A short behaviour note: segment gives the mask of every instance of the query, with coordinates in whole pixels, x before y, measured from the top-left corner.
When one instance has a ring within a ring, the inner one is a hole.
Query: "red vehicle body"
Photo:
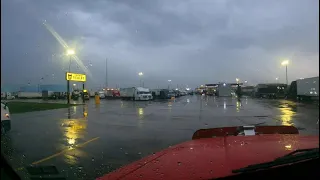
[[[114,97],[120,97],[120,91],[118,90],[113,90],[113,92],[112,93]]]
[[[298,130],[294,127],[288,126],[259,126],[255,128],[254,134],[248,136],[245,134],[246,128],[236,127],[219,128],[198,130],[193,136],[193,140],[179,144],[175,146],[171,147],[132,163],[97,179],[102,180],[113,180],[124,179],[128,180],[143,179],[152,180],[165,179],[169,180],[188,179],[208,179],[228,177],[236,174],[231,171],[250,165],[267,162],[283,156],[295,150],[300,149],[319,148],[319,136],[302,136],[298,134]]]
[[[104,90],[105,92],[105,96],[108,97],[120,97],[120,91],[117,89],[108,89]]]

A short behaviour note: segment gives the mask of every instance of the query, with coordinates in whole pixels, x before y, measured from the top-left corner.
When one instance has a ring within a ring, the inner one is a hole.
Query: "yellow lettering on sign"
[[[84,74],[67,73],[66,74],[66,80],[73,81],[86,82],[86,75]]]

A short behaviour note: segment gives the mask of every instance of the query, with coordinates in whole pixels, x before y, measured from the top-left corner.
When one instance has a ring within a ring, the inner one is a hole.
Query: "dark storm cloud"
[[[48,31],[43,27],[42,23],[45,19],[71,46],[75,46],[79,57],[93,74],[93,80],[88,83],[92,86],[99,86],[105,82],[105,59],[108,58],[109,76],[109,83],[113,85],[128,86],[136,85],[139,81],[137,73],[143,71],[145,84],[152,87],[166,87],[168,78],[172,80],[172,84],[195,86],[199,84],[222,81],[233,81],[238,78],[254,83],[263,82],[273,82],[277,76],[284,81],[284,69],[280,65],[282,59],[290,59],[289,74],[289,79],[293,80],[300,77],[314,76],[319,74],[318,29],[318,0],[270,0],[266,1],[244,0],[151,0],[97,0],[93,1],[63,0],[52,1],[48,0],[4,0],[2,4],[2,64],[9,68],[3,69],[5,80],[16,83],[20,83],[27,79],[35,81],[45,74],[55,74],[55,78],[49,81],[53,83],[63,83],[63,73],[68,65],[68,61],[63,56],[63,49]],[[20,71],[19,76],[11,70],[16,68]],[[72,69],[81,72],[74,63]],[[30,69],[37,66],[41,66],[35,70]]]

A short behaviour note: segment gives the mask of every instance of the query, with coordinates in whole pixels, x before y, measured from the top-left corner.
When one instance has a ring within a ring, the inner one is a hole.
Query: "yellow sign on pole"
[[[86,82],[86,75],[84,74],[68,73],[67,71],[66,76],[66,80],[72,81],[85,82]]]

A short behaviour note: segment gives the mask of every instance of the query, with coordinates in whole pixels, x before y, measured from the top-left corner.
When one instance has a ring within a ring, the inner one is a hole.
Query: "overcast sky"
[[[139,84],[138,72],[144,72],[143,79],[147,87],[167,87],[169,78],[173,86],[177,84],[192,87],[206,83],[214,83],[222,81],[234,82],[237,77],[242,81],[246,80],[250,83],[269,82],[275,82],[277,76],[281,82],[285,82],[285,68],[280,66],[283,59],[289,59],[288,73],[289,81],[302,77],[319,76],[319,0],[1,0],[1,61],[2,83],[8,84],[38,83],[43,76],[46,84],[65,84],[64,75],[69,65],[69,59],[65,54],[65,49],[56,37],[61,36],[60,42],[65,41],[69,47],[74,48],[81,63],[77,64],[77,60],[72,60],[71,71],[82,73],[87,66],[88,83],[91,87],[105,84],[105,63],[108,58],[108,81],[110,86],[131,86]]]

